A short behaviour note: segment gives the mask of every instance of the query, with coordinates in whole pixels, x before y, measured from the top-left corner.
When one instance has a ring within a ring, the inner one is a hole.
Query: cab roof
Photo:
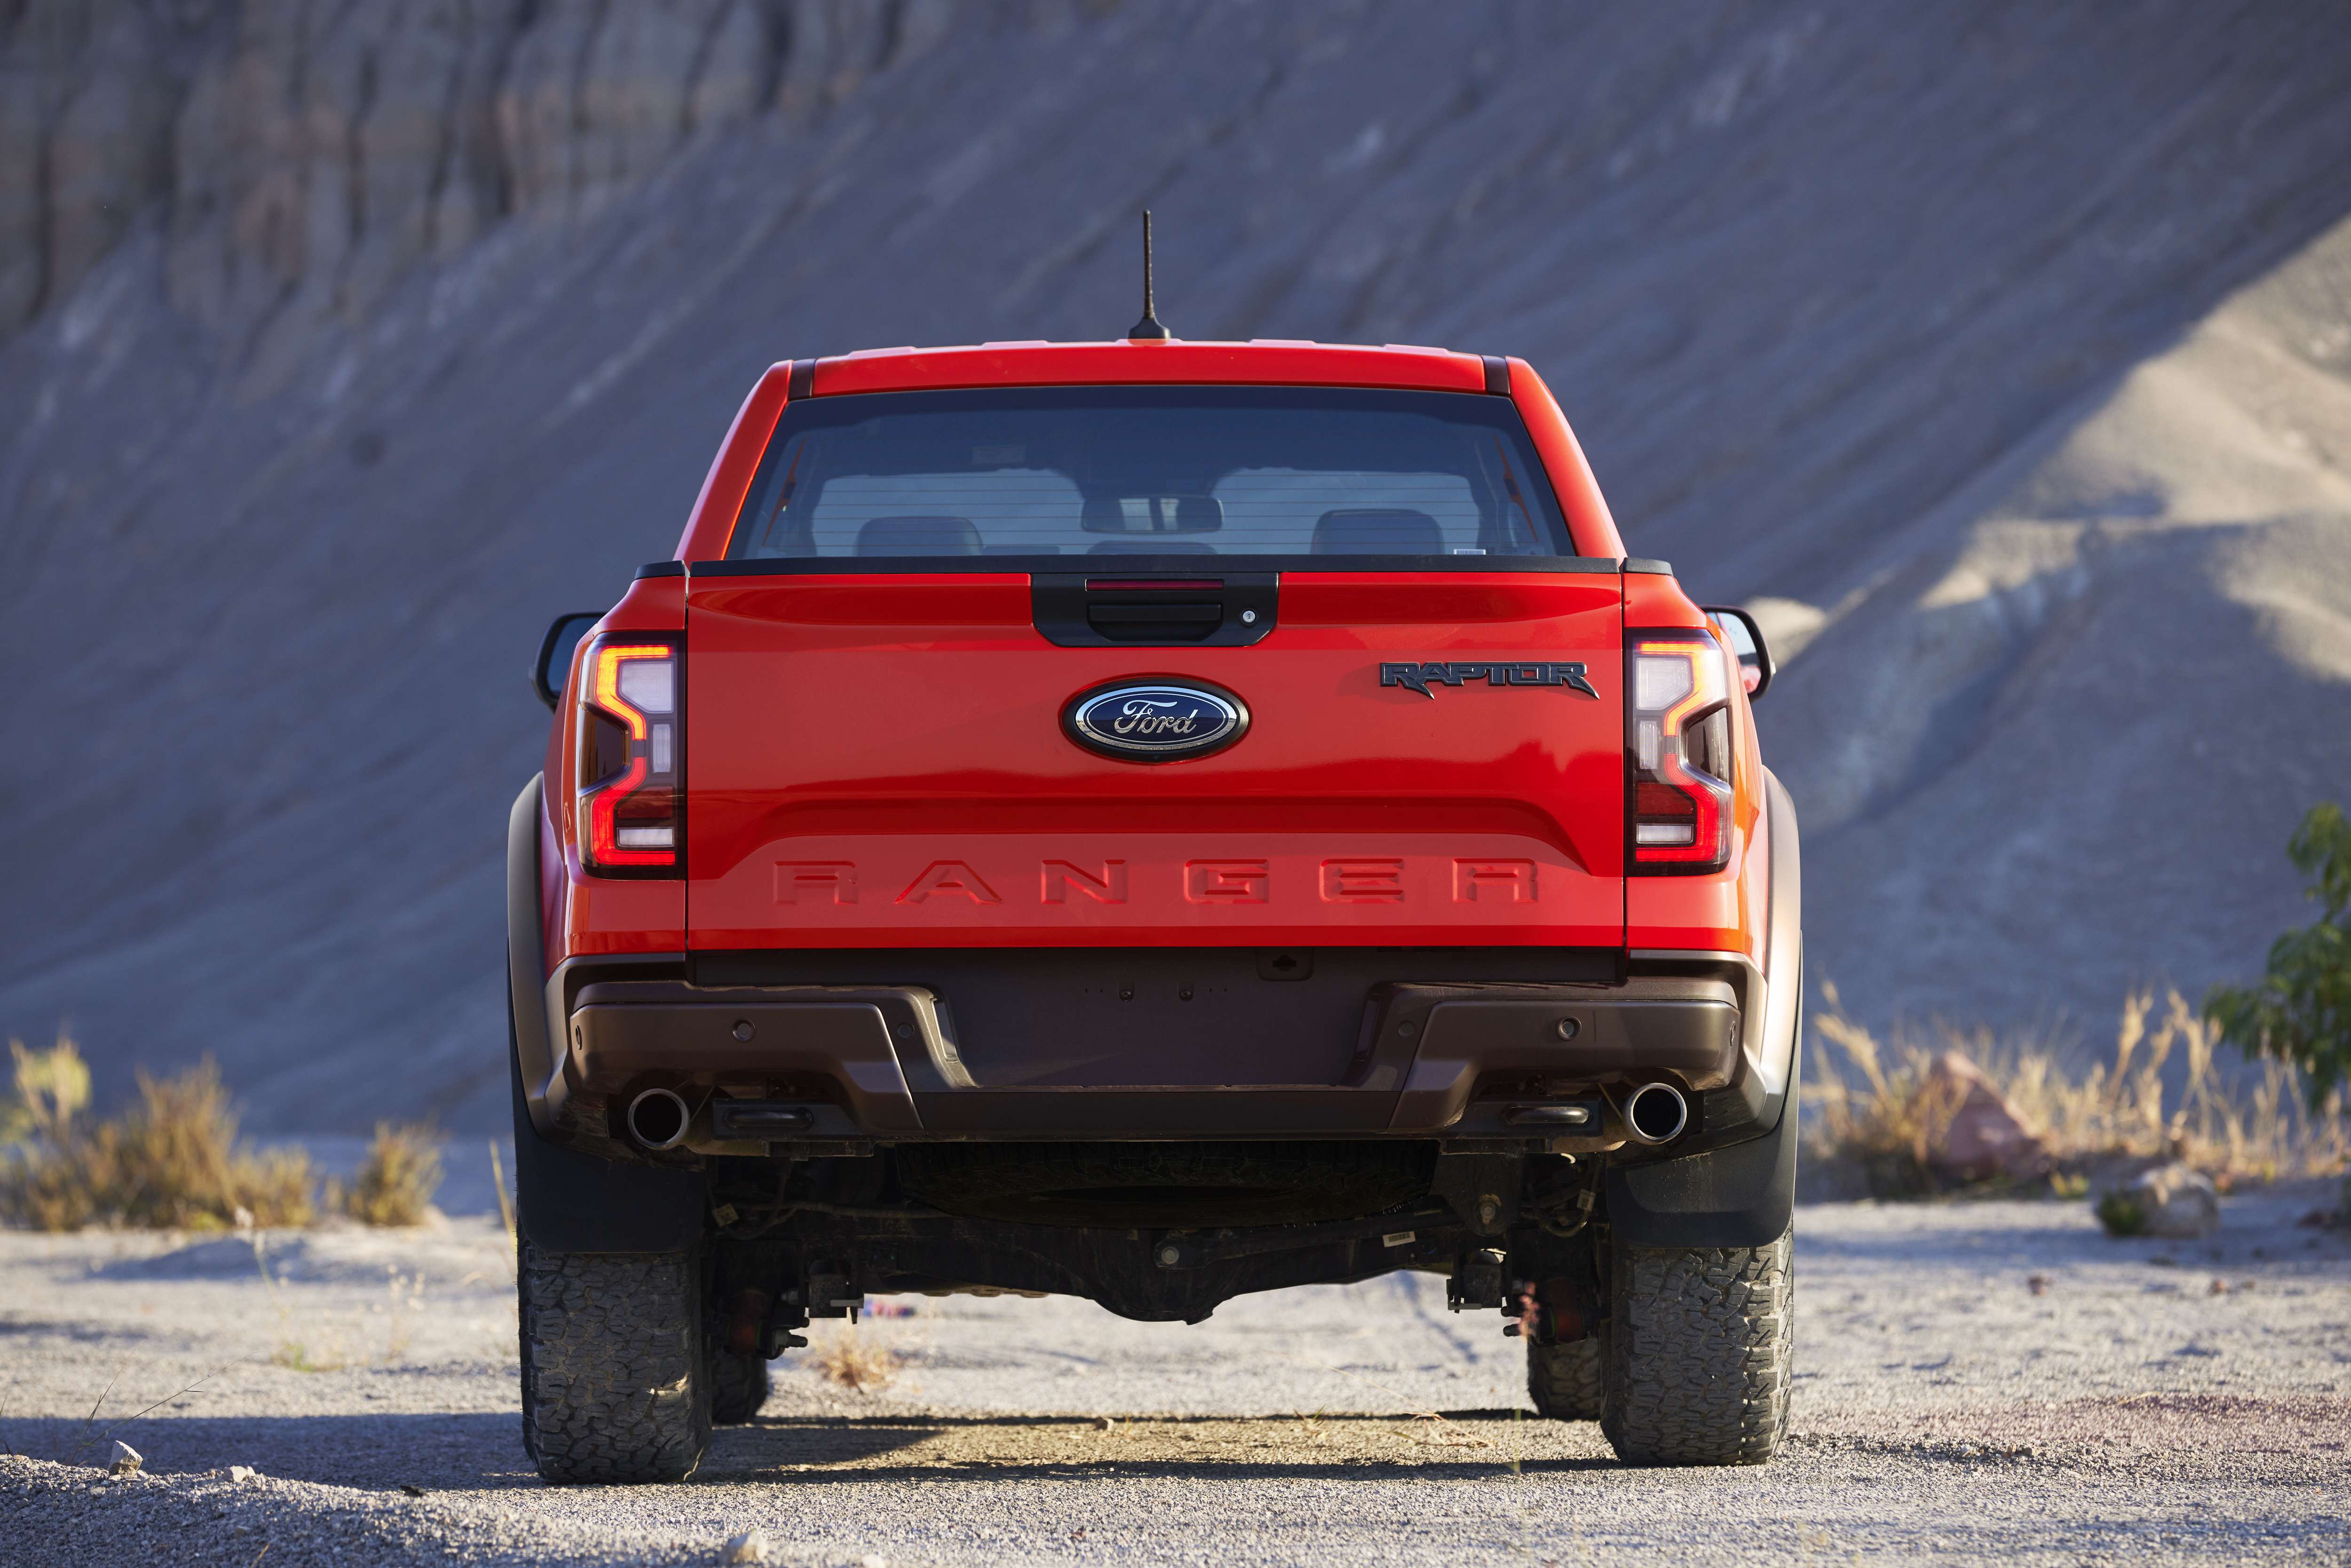
[[[883,392],[1003,386],[1097,384],[1292,384],[1485,392],[1491,390],[1487,357],[1410,345],[1351,346],[1284,340],[1253,340],[1242,342],[1128,340],[1102,342],[1008,341],[932,349],[908,347],[864,350],[814,361],[810,392],[817,396]]]
[[[1009,341],[946,348],[893,348],[774,364],[746,399],[707,475],[675,554],[682,562],[720,559],[758,461],[786,404],[794,397],[980,388],[1071,385],[1288,385],[1465,392],[1508,396],[1524,417],[1583,555],[1616,558],[1626,553],[1589,465],[1553,399],[1525,361],[1410,345],[1353,346],[1290,340],[1254,340],[1241,342],[1125,340],[1100,342]]]

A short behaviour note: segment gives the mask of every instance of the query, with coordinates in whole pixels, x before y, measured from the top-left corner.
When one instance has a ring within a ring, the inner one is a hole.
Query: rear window
[[[1506,398],[1463,393],[1248,387],[1114,387],[882,393],[799,400],[788,406],[765,454],[728,548],[728,559],[954,559],[1134,556],[1246,556],[1445,559],[1451,565],[1481,557],[1567,557],[1575,551],[1516,409]]]

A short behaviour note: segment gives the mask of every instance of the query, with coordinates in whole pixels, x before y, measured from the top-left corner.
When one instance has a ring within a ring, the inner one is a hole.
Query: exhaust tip
[[[1687,1125],[1688,1114],[1687,1101],[1679,1090],[1663,1082],[1648,1082],[1635,1087],[1624,1101],[1623,1114],[1629,1137],[1648,1146],[1667,1144],[1680,1135]]]
[[[625,1118],[630,1134],[643,1146],[657,1150],[674,1148],[684,1139],[690,1120],[689,1109],[680,1096],[667,1088],[653,1088],[643,1091],[631,1103]]]

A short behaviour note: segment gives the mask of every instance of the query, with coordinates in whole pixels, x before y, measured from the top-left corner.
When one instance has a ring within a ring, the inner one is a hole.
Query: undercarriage
[[[1445,1275],[1456,1309],[1502,1309],[1520,1282],[1591,1275],[1591,1218],[1599,1195],[1597,1165],[1562,1155],[1440,1155],[1433,1143],[1123,1144],[922,1145],[862,1159],[821,1159],[777,1169],[754,1161],[713,1161],[712,1292],[735,1338],[778,1350],[811,1318],[853,1317],[868,1295],[1028,1292],[1082,1296],[1132,1320],[1199,1322],[1232,1296],[1301,1284],[1355,1281],[1405,1268]]]

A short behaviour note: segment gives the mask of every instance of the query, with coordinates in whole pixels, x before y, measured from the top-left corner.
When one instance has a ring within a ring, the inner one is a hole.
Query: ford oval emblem
[[[1207,756],[1235,743],[1247,731],[1251,717],[1238,696],[1222,688],[1187,680],[1130,679],[1090,689],[1072,699],[1063,711],[1062,725],[1070,738],[1091,750],[1123,760],[1156,763]]]

